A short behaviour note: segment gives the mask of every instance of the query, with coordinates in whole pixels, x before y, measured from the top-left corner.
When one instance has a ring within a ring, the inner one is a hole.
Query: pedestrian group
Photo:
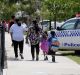
[[[37,62],[39,60],[39,56],[40,48],[43,52],[44,58],[44,60],[48,60],[48,55],[49,53],[52,57],[52,61],[55,62],[55,53],[58,49],[60,44],[58,40],[54,31],[52,31],[49,33],[47,31],[42,31],[42,30],[38,25],[37,21],[35,20],[32,21],[32,25],[28,28],[27,33],[26,30],[26,28],[22,26],[22,24],[20,20],[21,19],[14,19],[14,21],[13,25],[9,27],[9,31],[11,35],[12,42],[14,49],[15,59],[18,59],[18,47],[19,49],[20,54],[19,52],[19,54],[22,60],[23,59],[24,59],[23,53],[24,39],[24,33],[25,31],[27,34],[27,38],[30,42],[31,50],[32,59],[34,62],[35,58]],[[50,34],[50,36],[48,35],[49,34]],[[36,55],[35,53],[36,51]]]

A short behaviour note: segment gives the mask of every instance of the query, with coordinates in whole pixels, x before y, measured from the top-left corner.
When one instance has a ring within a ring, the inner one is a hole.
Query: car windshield
[[[70,20],[64,23],[61,27],[61,28],[65,30],[74,29],[75,27],[75,25],[77,21],[77,19],[72,19],[74,20]]]
[[[41,25],[49,25],[49,21],[43,21],[42,20]]]

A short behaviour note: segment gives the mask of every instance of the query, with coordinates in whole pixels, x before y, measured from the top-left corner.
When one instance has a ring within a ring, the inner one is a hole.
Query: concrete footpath
[[[37,60],[33,61],[31,60],[30,47],[29,45],[24,43],[24,58],[22,61],[19,56],[18,60],[15,60],[14,55],[13,47],[11,47],[11,41],[10,34],[6,33],[5,34],[5,42],[7,53],[7,60],[8,64],[7,75],[80,75],[80,65],[79,65],[75,62],[66,57],[62,56],[56,56],[56,61],[55,63],[51,61],[51,56],[48,56],[49,61],[48,59],[48,61],[44,61],[44,58],[42,52],[40,51],[39,61],[35,61]],[[4,75],[6,75],[5,69],[4,71]]]

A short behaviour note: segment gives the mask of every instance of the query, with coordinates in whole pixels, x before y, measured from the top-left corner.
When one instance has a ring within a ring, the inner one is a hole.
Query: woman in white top
[[[11,26],[10,30],[11,36],[14,46],[15,59],[16,58],[18,58],[18,47],[19,47],[21,59],[24,59],[23,55],[23,51],[24,37],[24,32],[25,30],[21,24],[22,23],[18,20],[20,19],[16,19],[14,24]]]

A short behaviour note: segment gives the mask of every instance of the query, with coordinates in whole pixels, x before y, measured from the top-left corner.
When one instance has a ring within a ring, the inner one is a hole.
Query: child
[[[51,33],[51,37],[49,39],[50,46],[48,47],[50,47],[49,50],[53,51],[53,54],[51,54],[52,56],[52,61],[55,62],[55,53],[58,49],[60,44],[58,40],[55,36],[55,32],[53,31],[51,31],[50,35]]]
[[[41,48],[43,51],[44,56],[44,60],[48,60],[47,54],[48,52],[49,47],[48,46],[48,35],[46,31],[45,31],[42,36],[41,43]]]

